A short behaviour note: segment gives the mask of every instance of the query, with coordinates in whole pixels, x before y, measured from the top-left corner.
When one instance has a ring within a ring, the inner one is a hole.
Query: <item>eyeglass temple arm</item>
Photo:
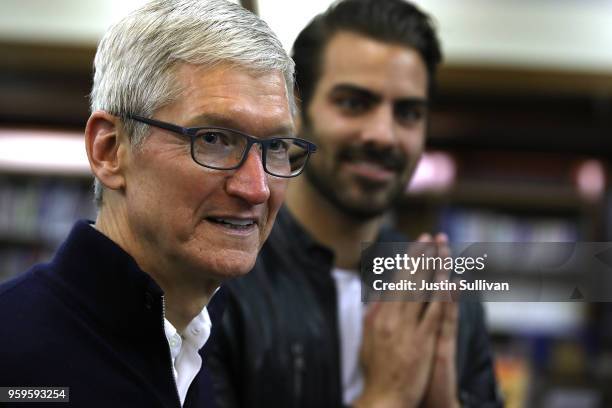
[[[314,143],[307,141],[299,139],[295,139],[294,143],[299,146],[306,149],[310,153],[314,153],[317,151],[317,147]]]
[[[154,119],[147,118],[137,115],[127,114],[126,118],[134,120],[143,123],[163,129],[174,132],[180,134],[190,136],[189,128],[186,128],[168,123],[164,122],[158,121]]]

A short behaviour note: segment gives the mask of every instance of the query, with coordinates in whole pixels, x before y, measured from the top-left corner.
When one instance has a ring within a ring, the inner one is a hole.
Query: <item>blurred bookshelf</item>
[[[92,178],[87,168],[81,164],[86,163],[82,132],[88,115],[87,96],[91,88],[92,64],[95,49],[93,45],[58,44],[7,39],[1,39],[0,50],[4,56],[0,61],[0,282],[24,271],[36,263],[48,261],[75,221],[80,218],[92,218],[95,213],[92,190]]]
[[[84,174],[62,175],[45,175],[21,173],[4,173],[0,172],[0,281],[3,281],[26,270],[36,263],[48,261],[57,248],[67,235],[75,221],[79,219],[93,219],[95,215],[91,178]]]

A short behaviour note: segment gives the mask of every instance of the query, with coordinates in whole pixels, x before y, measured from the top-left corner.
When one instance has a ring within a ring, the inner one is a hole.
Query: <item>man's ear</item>
[[[85,131],[85,141],[87,154],[91,169],[96,178],[107,188],[114,190],[125,188],[124,165],[127,139],[120,137],[119,130],[119,118],[104,111],[95,111],[90,116],[87,123]]]

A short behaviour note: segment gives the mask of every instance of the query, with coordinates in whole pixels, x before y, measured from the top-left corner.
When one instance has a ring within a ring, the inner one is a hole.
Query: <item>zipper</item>
[[[169,344],[168,345],[168,356],[170,364],[170,373],[174,387],[174,393],[176,397],[176,400],[178,404],[178,407],[182,408],[182,406],[178,392],[178,389],[174,372],[172,360],[172,356]],[[165,331],[165,297],[166,296],[162,295],[162,327],[163,335],[167,342]]]
[[[302,383],[303,373],[305,369],[305,362],[304,357],[303,348],[302,343],[296,342],[291,345],[291,351],[293,359],[294,383],[294,407],[299,407],[300,406],[302,391]]]

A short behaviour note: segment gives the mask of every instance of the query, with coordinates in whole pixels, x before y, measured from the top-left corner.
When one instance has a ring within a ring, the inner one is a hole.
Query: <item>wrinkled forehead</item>
[[[257,69],[248,67],[230,62],[218,63],[211,65],[201,65],[179,62],[173,65],[171,74],[175,83],[183,91],[190,91],[190,88],[197,87],[204,85],[208,87],[217,84],[220,86],[233,86],[237,93],[242,93],[255,91],[261,94],[275,92],[279,89],[283,90],[286,96],[289,90],[284,74],[281,70],[271,69]]]
[[[234,64],[220,64],[210,67],[187,64],[182,64],[176,68],[175,78],[180,91],[174,107],[175,112],[187,125],[213,125],[231,127],[246,131],[245,127],[252,128],[248,131],[258,130],[266,133],[270,127],[292,129],[293,125],[290,98],[283,74],[280,70],[250,70]],[[214,123],[210,123],[211,118],[216,118]]]

